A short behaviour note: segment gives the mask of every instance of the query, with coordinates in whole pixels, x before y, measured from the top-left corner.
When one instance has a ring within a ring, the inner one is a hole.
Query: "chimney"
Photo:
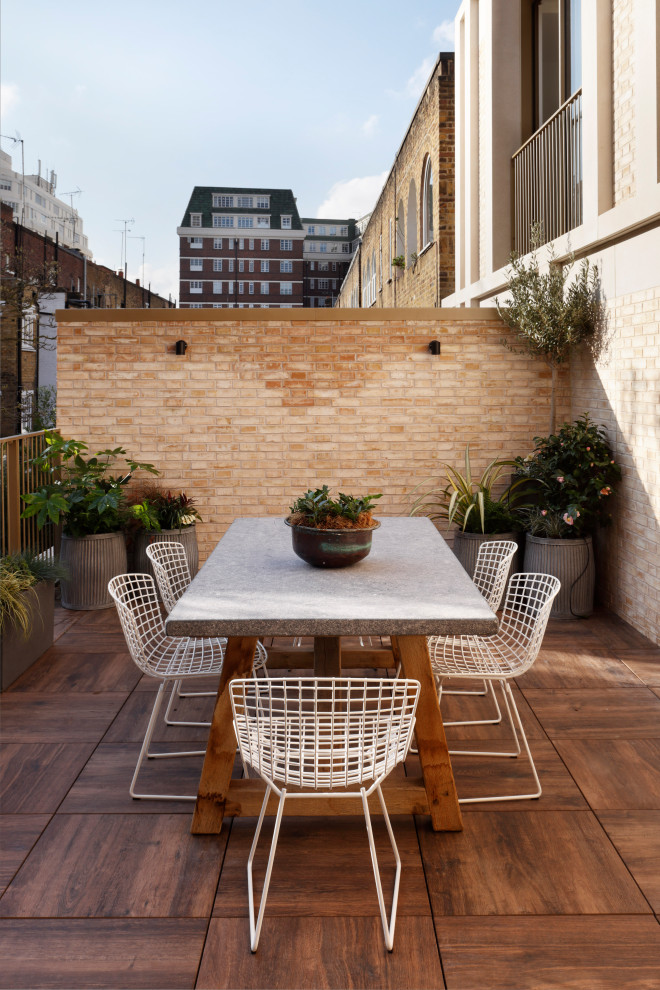
[[[122,270],[118,270],[117,272],[117,276],[123,279],[124,275],[124,273]]]

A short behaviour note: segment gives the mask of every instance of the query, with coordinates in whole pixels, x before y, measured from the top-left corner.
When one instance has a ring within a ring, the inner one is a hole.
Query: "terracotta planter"
[[[153,576],[153,567],[146,553],[146,547],[153,543],[164,542],[180,542],[184,547],[191,577],[195,576],[199,568],[199,556],[195,524],[179,530],[144,531],[138,532],[134,538],[134,553],[132,567],[132,571],[138,573],[147,573]]]
[[[125,540],[123,532],[78,537],[62,536],[60,559],[68,567],[69,579],[61,581],[61,602],[63,607],[72,610],[94,610],[114,607],[114,603],[107,590],[107,585],[111,578],[127,571],[127,558]]]
[[[595,577],[595,566],[591,536],[580,539],[550,539],[538,537],[527,534],[523,568],[527,572],[547,573],[556,576],[561,582],[561,589],[554,602],[551,613],[552,617],[586,617],[593,612]]]
[[[8,622],[0,635],[0,689],[4,691],[33,663],[52,645],[54,633],[54,583],[42,581],[32,587],[37,599],[32,595],[28,595],[28,607],[30,611],[30,631],[26,639],[21,630]]]
[[[291,525],[288,520],[284,520],[291,530],[293,551],[305,562],[315,567],[332,568],[346,567],[356,563],[365,558],[371,550],[373,531],[379,527],[381,523],[376,523],[369,529],[341,529],[333,530]]]
[[[510,541],[519,542],[520,534],[512,532],[501,533],[497,534],[465,533],[459,530],[454,536],[453,552],[469,575],[473,577],[480,547],[484,542],[493,541]],[[511,575],[520,571],[520,548],[512,561],[507,579],[507,584]]]

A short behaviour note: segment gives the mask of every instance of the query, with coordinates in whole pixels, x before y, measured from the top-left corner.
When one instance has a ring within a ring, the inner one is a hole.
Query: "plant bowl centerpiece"
[[[366,557],[370,553],[373,532],[381,524],[372,516],[372,502],[382,497],[382,494],[355,497],[339,493],[337,501],[331,498],[328,485],[311,490],[296,500],[290,508],[290,514],[284,522],[291,528],[293,550],[302,559],[313,566],[332,568],[344,567],[354,564]]]

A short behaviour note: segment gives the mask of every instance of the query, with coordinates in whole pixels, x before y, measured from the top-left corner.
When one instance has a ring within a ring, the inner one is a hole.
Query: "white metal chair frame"
[[[115,602],[126,641],[133,660],[143,673],[160,680],[149,721],[129,790],[130,796],[137,799],[191,801],[196,800],[196,795],[147,794],[137,792],[137,780],[145,758],[165,758],[204,755],[205,750],[169,752],[151,752],[149,748],[166,687],[191,678],[221,674],[224,656],[224,645],[218,638],[177,638],[166,635],[159,602],[153,578],[146,574],[133,573],[115,576],[108,584],[108,590]]]
[[[283,812],[285,799],[353,797],[362,801],[386,947],[392,951],[401,871],[401,862],[381,789],[382,780],[405,758],[411,742],[420,687],[417,681],[398,679],[309,678],[247,679],[235,679],[229,684],[236,736],[243,761],[255,769],[267,786],[247,864],[251,951],[257,951]],[[396,871],[390,919],[388,923],[367,798],[376,790],[396,862]],[[252,866],[270,794],[275,792],[279,800],[264,884],[256,921]],[[290,793],[291,786],[301,789]]]
[[[169,614],[192,580],[184,546],[180,542],[155,542],[147,546],[146,553],[152,565],[156,581],[166,612]],[[171,718],[171,709],[176,698],[205,697],[215,697],[215,691],[181,691],[181,682],[174,682],[165,714],[165,720],[168,725],[192,727],[209,727],[211,723],[176,720]],[[258,641],[254,659],[253,673],[261,672],[267,677],[267,653],[262,644]],[[225,638],[219,638],[224,651],[227,642]]]
[[[533,792],[511,795],[499,795],[474,798],[459,798],[460,803],[471,803],[540,798],[542,789],[510,684],[510,680],[521,675],[531,667],[537,657],[550,614],[552,603],[561,588],[557,577],[536,573],[517,573],[510,580],[498,633],[492,637],[460,636],[438,639],[431,653],[431,663],[441,699],[444,678],[461,677],[484,679],[489,683],[500,682],[508,720],[514,736],[515,751],[504,752],[450,749],[450,755],[460,755],[494,757],[517,757],[522,752],[521,740],[532,771],[535,787]]]

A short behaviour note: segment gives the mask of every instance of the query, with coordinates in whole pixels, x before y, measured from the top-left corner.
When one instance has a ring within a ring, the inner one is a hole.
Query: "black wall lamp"
[[[439,340],[434,340],[429,343],[428,348],[432,355],[439,355],[441,352],[441,344]]]
[[[175,351],[176,355],[185,355],[186,350],[188,346],[187,342],[184,340],[178,340],[175,345]]]

